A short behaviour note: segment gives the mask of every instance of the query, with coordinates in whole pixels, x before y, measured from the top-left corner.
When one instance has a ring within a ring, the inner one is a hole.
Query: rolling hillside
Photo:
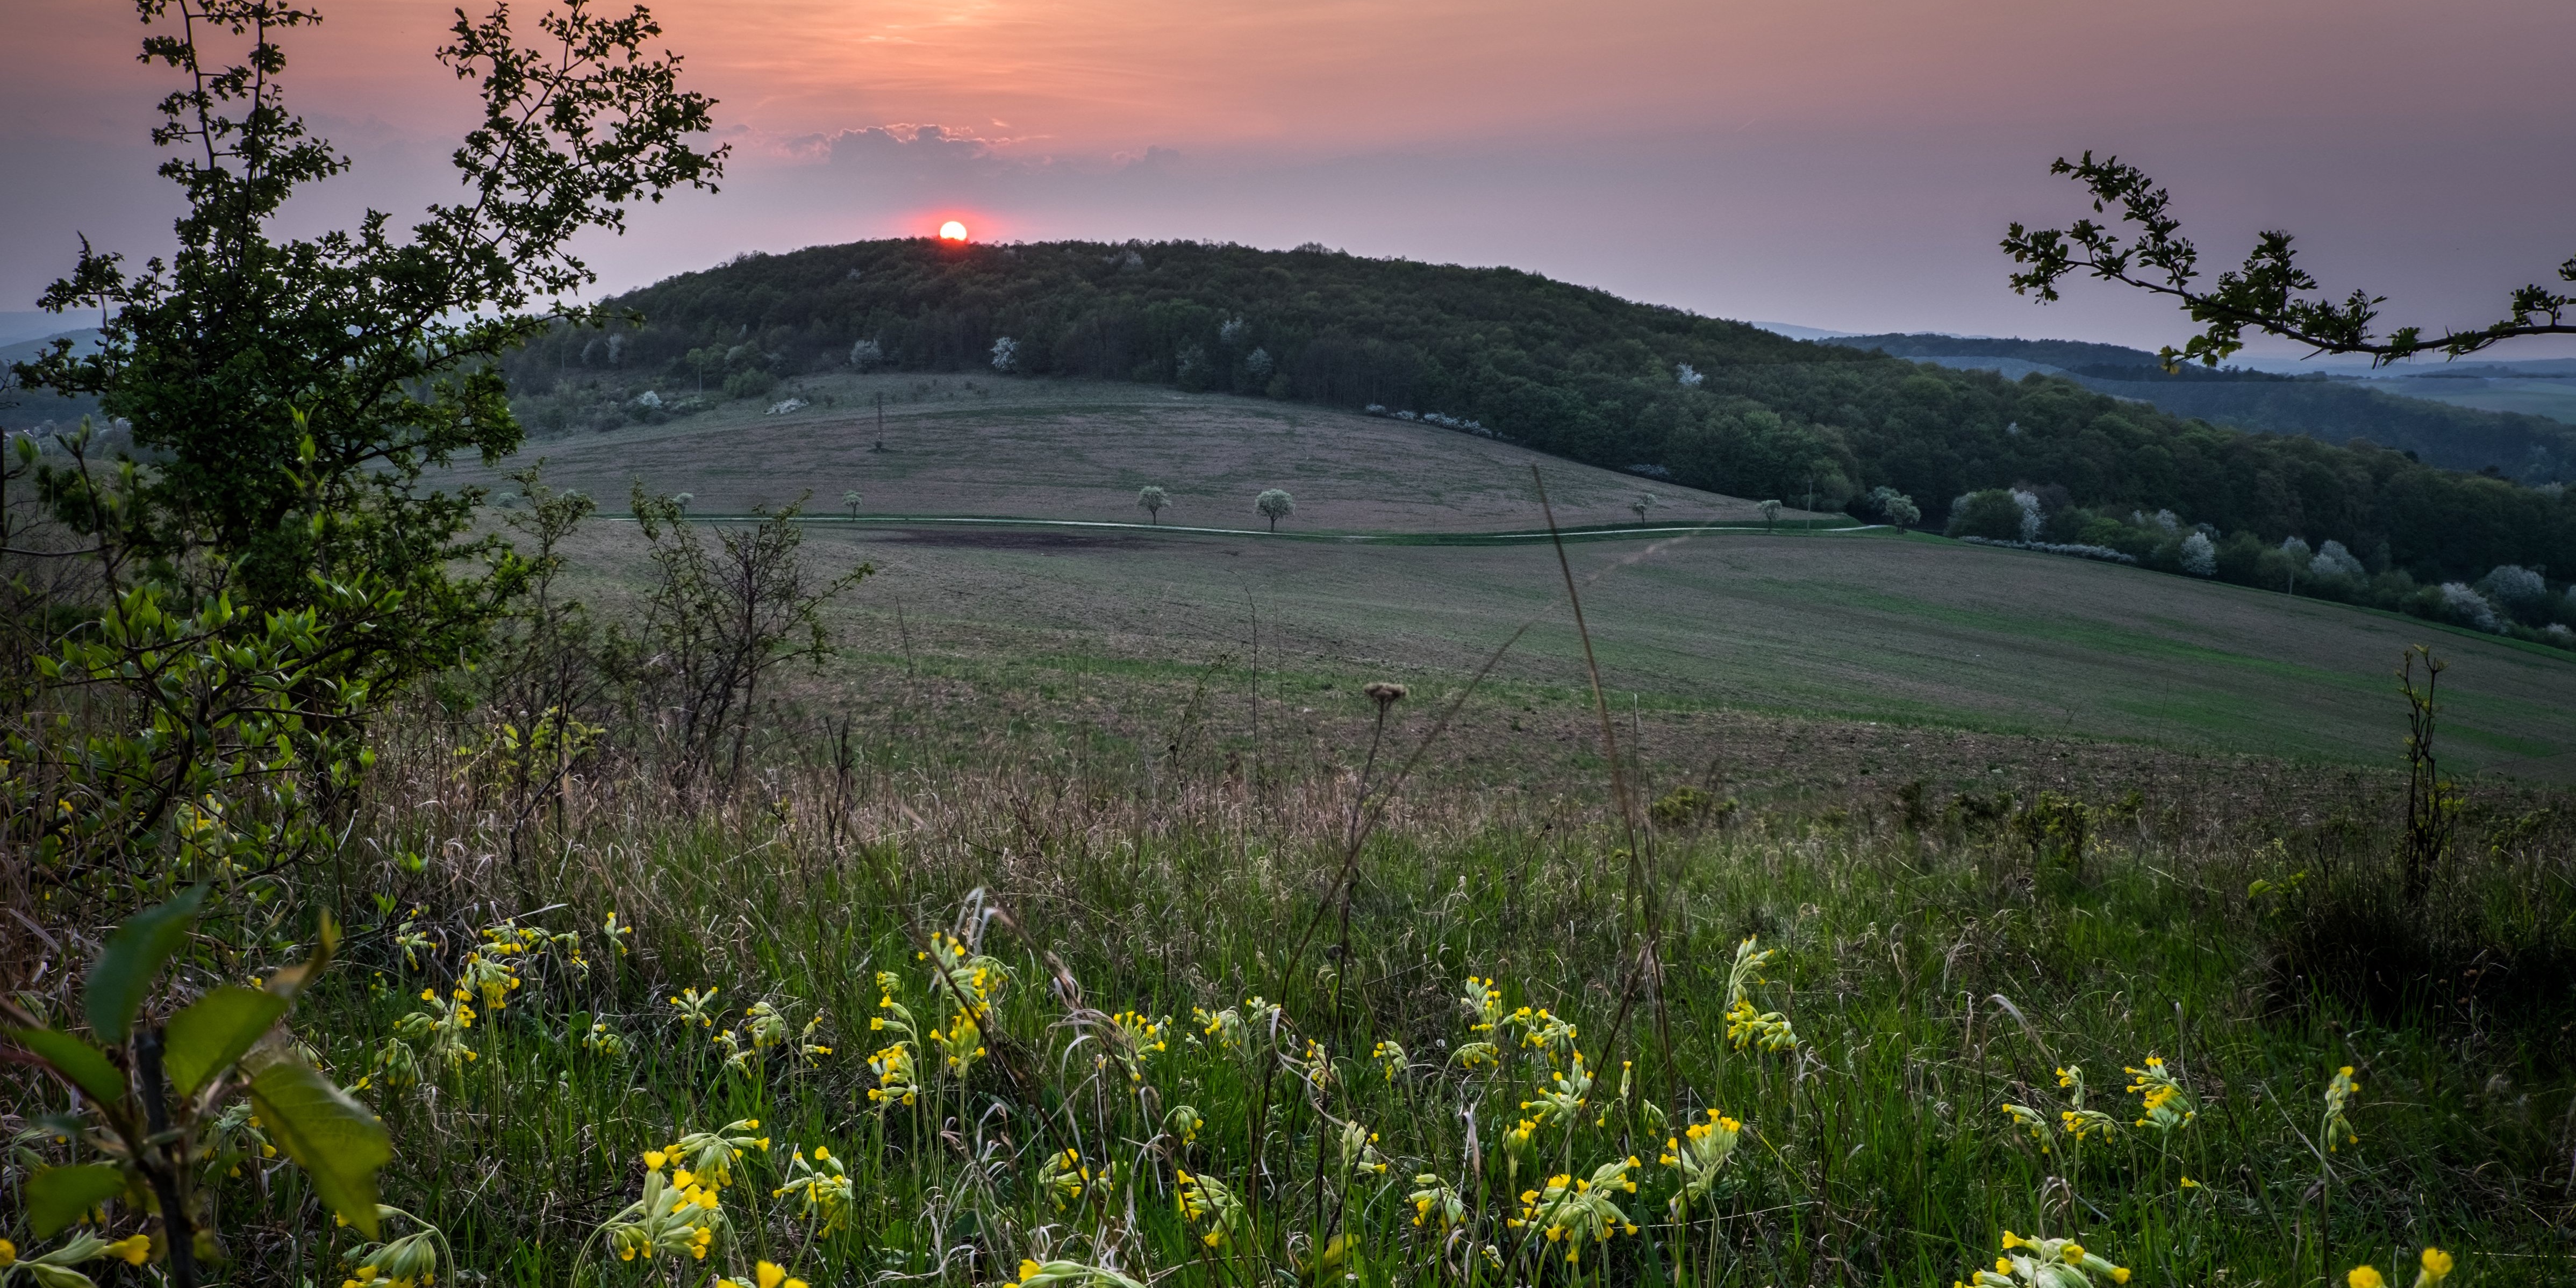
[[[507,369],[528,422],[547,437],[570,437],[671,413],[641,404],[642,393],[687,390],[682,406],[771,401],[799,378],[870,372],[984,374],[993,379],[1097,379],[1427,418],[1547,454],[1737,497],[1779,497],[1864,514],[1873,488],[1909,494],[1936,526],[1962,494],[2012,486],[2062,490],[2071,504],[2115,514],[2162,511],[2263,545],[2332,539],[2420,582],[2475,579],[2504,564],[2576,569],[2576,499],[2503,480],[2433,468],[2394,451],[2216,428],[2053,378],[2016,381],[1774,335],[1748,325],[1645,305],[1523,272],[1181,242],[945,246],[914,240],[859,243],[743,258],[618,297],[643,319],[605,332],[556,331],[514,358]]]
[[[867,561],[878,569],[840,614],[852,651],[831,682],[865,689],[916,672],[956,728],[981,720],[1162,721],[1213,674],[1238,672],[1253,654],[1252,615],[1260,616],[1260,670],[1295,720],[1299,693],[1384,676],[1450,687],[1529,618],[1540,622],[1496,669],[1498,688],[1469,715],[1468,756],[1513,746],[1512,764],[1574,764],[1584,707],[1579,645],[1562,614],[1563,587],[1544,547],[1367,546],[1131,529],[1111,532],[924,525],[881,516],[931,513],[1141,523],[1134,490],[1150,480],[1173,491],[1167,523],[1254,528],[1253,491],[1283,485],[1299,498],[1286,530],[1454,532],[1525,528],[1538,522],[1527,466],[1540,463],[1563,523],[1620,523],[1640,491],[1658,495],[1655,519],[1750,519],[1744,502],[1561,461],[1456,431],[1263,400],[1092,382],[833,376],[802,388],[819,405],[772,417],[748,406],[534,445],[506,470],[546,453],[550,480],[598,493],[613,513],[632,478],[657,491],[689,491],[706,515],[816,494],[808,548],[827,566]],[[2386,766],[2401,727],[2389,673],[2405,645],[2430,639],[2452,660],[2445,744],[2454,768],[2576,781],[2576,661],[2565,654],[2365,610],[2131,569],[1880,531],[1769,537],[1755,530],[1572,546],[1606,676],[1659,754],[1674,764],[1761,763],[1830,741],[1855,774],[1932,755],[1921,731],[1963,731],[1998,740],[1975,754],[2048,762],[2102,744]],[[633,527],[595,522],[575,551],[595,594],[627,595],[646,571]],[[854,487],[873,523],[838,518],[839,494]],[[879,694],[872,711],[932,700],[908,688]],[[1350,732],[1316,727],[1311,745],[1329,748]],[[879,453],[875,395],[889,394]]]
[[[809,512],[840,514],[845,491],[857,490],[869,515],[977,515],[1146,523],[1137,492],[1148,484],[1164,487],[1172,500],[1161,521],[1189,526],[1260,527],[1252,499],[1266,487],[1290,490],[1298,508],[1283,530],[1437,532],[1525,527],[1537,519],[1529,500],[1529,465],[1546,465],[1559,518],[1567,526],[1635,521],[1635,499],[1652,495],[1655,521],[1759,522],[1751,502],[1568,462],[1492,439],[1332,409],[1118,383],[939,376],[837,376],[797,380],[791,392],[816,404],[779,416],[742,402],[679,420],[532,444],[522,457],[543,456],[549,483],[586,490],[612,510],[622,509],[631,482],[661,493],[688,491],[699,513],[734,513],[783,506],[810,492]],[[497,475],[471,469],[462,476],[489,485]],[[875,399],[886,397],[881,430]]]

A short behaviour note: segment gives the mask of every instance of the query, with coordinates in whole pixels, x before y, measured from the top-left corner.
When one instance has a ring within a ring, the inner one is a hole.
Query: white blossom
[[[2180,561],[2183,572],[2202,577],[2216,576],[2217,568],[2214,546],[2207,534],[2195,531],[2181,543]]]

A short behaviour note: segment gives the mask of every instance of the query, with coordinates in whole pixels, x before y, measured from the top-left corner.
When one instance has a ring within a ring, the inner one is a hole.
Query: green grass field
[[[1537,623],[1494,671],[1498,683],[1563,700],[1584,682],[1559,570],[1546,546],[1363,545],[1239,536],[841,521],[833,512],[845,484],[863,492],[862,514],[988,515],[1136,524],[1135,489],[1152,480],[1172,490],[1171,523],[1256,528],[1250,496],[1275,482],[1295,491],[1299,510],[1282,531],[1411,534],[1531,529],[1541,520],[1528,469],[1538,463],[1562,524],[1635,523],[1628,499],[1656,494],[1648,522],[1759,522],[1749,504],[1589,468],[1452,431],[1249,400],[1116,385],[847,376],[805,392],[838,404],[773,418],[746,404],[661,425],[531,445],[554,484],[587,489],[617,511],[628,481],[693,496],[696,513],[741,511],[815,492],[811,547],[826,564],[871,563],[879,574],[845,603],[846,682],[861,686],[901,654],[1044,706],[1066,675],[1086,673],[1137,710],[1158,709],[1221,655],[1249,669],[1257,614],[1264,665],[1279,684],[1310,688],[1386,675],[1434,685],[1469,674],[1527,620]],[[1755,754],[1691,732],[1734,714],[1828,721],[1864,731],[1926,727],[2365,765],[2390,764],[2400,730],[2391,672],[2405,646],[2425,641],[2450,659],[2444,747],[2454,768],[2560,782],[2576,775],[2576,658],[2386,614],[2103,564],[1880,532],[1768,534],[1746,530],[1570,544],[1607,685],[1670,733],[1674,765]],[[628,525],[603,521],[581,539],[577,563],[619,583],[641,573],[640,543]],[[1493,737],[1571,737],[1534,717],[1515,733],[1504,706],[1545,707],[1535,699],[1489,702]],[[875,392],[890,393],[883,452],[876,452]]]

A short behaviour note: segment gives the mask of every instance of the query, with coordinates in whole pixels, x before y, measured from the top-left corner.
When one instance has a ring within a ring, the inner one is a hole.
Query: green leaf
[[[392,1157],[388,1133],[373,1113],[298,1057],[283,1054],[260,1067],[252,1079],[251,1094],[258,1113],[292,1159],[311,1177],[316,1193],[333,1210],[370,1240],[378,1238],[376,1171]]]
[[[40,1169],[34,1172],[25,1185],[26,1209],[32,1231],[39,1238],[47,1238],[126,1188],[121,1169],[113,1164],[100,1163]]]
[[[265,991],[229,985],[211,991],[171,1018],[166,1028],[164,1069],[176,1096],[193,1095],[207,1080],[240,1058],[288,1009],[289,999]]]
[[[130,918],[111,937],[103,954],[91,969],[86,987],[85,1010],[94,1032],[105,1044],[122,1044],[129,1035],[133,1019],[154,979],[189,930],[206,894],[201,885],[164,904]]]
[[[9,1029],[9,1038],[37,1055],[70,1080],[93,1100],[106,1104],[116,1104],[126,1098],[127,1078],[98,1050],[77,1037],[52,1029]]]

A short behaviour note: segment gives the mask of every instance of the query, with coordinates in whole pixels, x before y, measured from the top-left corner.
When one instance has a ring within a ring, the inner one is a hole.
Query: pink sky
[[[628,238],[594,248],[605,286],[630,286],[742,252],[928,231],[947,212],[970,212],[979,238],[1197,238],[1282,247],[1313,240],[1366,254],[1521,267],[1711,314],[1838,328],[2070,336],[2151,345],[2180,334],[2163,308],[2099,288],[2045,310],[2009,294],[1994,243],[2009,219],[2064,221],[2078,213],[2071,187],[2043,173],[2052,156],[2088,148],[2121,152],[2175,186],[2191,230],[2213,255],[2232,259],[2257,227],[2291,226],[2331,285],[2370,285],[2412,320],[2485,322],[2504,291],[2576,253],[2575,114],[2559,92],[2576,16],[2565,0],[2475,0],[2439,6],[2378,0],[2184,0],[2158,7],[2031,0],[1592,0],[1253,3],[1249,0],[895,0],[879,4],[671,0],[660,15],[738,150],[725,192],[640,213]],[[1,48],[0,310],[26,309],[87,232],[104,246],[158,250],[173,207],[144,136],[163,79],[130,56],[141,25],[113,0],[14,0]],[[446,8],[407,0],[327,4],[328,22],[288,44],[293,101],[359,164],[293,214],[313,228],[368,204],[405,212],[446,192],[445,156],[471,98],[430,60]]]

